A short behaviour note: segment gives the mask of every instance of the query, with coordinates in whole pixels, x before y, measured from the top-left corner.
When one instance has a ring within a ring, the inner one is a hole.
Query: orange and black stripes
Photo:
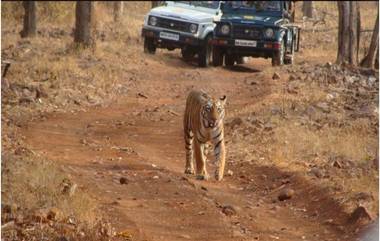
[[[215,159],[219,165],[216,174],[216,179],[221,180],[223,176],[225,159],[224,136],[224,127],[223,122],[225,114],[225,109],[224,107],[226,100],[225,96],[220,99],[214,99],[204,92],[200,91],[191,91],[186,101],[186,107],[184,117],[184,132],[186,155],[186,164],[185,173],[194,173],[193,159],[195,153],[196,169],[197,178],[202,179],[207,179],[206,160],[204,153],[205,151],[205,145],[210,142],[214,145],[214,153]]]

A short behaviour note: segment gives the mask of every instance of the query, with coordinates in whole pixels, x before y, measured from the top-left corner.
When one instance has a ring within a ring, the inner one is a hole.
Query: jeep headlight
[[[149,21],[149,25],[155,26],[156,24],[157,26],[157,17],[151,16],[150,15]]]
[[[272,38],[274,35],[274,30],[271,28],[267,28],[265,31],[265,37],[268,38]]]
[[[190,32],[194,34],[195,33],[197,32],[198,26],[197,24],[192,24],[194,23],[190,24],[189,28]]]
[[[223,35],[227,35],[231,33],[230,32],[231,28],[230,28],[229,24],[223,24],[220,29],[220,30]]]

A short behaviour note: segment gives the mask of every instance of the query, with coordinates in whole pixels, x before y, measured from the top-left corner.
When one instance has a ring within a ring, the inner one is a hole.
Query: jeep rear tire
[[[156,44],[155,46],[153,38],[151,38],[145,37],[144,40],[144,52],[150,54],[155,54],[156,50]]]
[[[294,48],[295,50],[294,41],[293,39],[292,44],[292,50],[291,48],[292,53],[288,54],[285,55],[284,60],[284,64],[291,65],[294,63],[294,57],[295,53]]]
[[[223,56],[224,58],[223,50],[219,47],[218,46],[214,46],[213,49],[213,66],[217,67],[218,66],[222,66],[223,64]]]
[[[285,45],[284,41],[281,41],[280,49],[276,52],[272,58],[272,66],[280,66],[284,64],[285,50]]]
[[[294,62],[294,52],[293,54],[287,55],[285,56],[284,60],[284,64],[288,65],[292,65]]]
[[[209,35],[205,38],[205,40],[204,44],[199,51],[198,56],[198,66],[201,67],[208,67],[212,62],[213,50],[213,46],[211,42],[212,37],[213,36]]]
[[[226,54],[225,57],[225,65],[228,66],[233,66],[235,64],[235,60],[236,60],[235,56],[234,56],[230,54]]]

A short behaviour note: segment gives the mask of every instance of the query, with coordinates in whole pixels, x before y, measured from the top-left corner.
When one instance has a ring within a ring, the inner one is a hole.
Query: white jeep
[[[215,24],[213,21],[215,16],[219,14],[220,1],[166,1],[164,6],[153,8],[146,16],[144,20],[144,25],[142,31],[142,35],[144,38],[144,52],[154,54],[157,48],[165,48],[169,50],[180,48],[182,56],[185,60],[189,60],[198,54],[198,65],[201,67],[206,67],[211,64],[212,54],[212,46],[211,41]]]

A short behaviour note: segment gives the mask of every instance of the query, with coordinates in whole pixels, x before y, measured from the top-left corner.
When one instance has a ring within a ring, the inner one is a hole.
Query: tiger
[[[218,164],[215,173],[216,180],[221,181],[223,177],[225,165],[225,159],[226,153],[224,139],[224,129],[225,107],[227,99],[225,95],[217,99],[210,97],[206,92],[193,90],[189,94],[187,98],[183,124],[184,130],[184,135],[186,154],[185,174],[194,174],[194,165],[193,161],[195,156],[196,168],[196,179],[201,180],[208,180],[209,176],[206,169],[206,157],[207,145],[213,144],[215,160]]]

